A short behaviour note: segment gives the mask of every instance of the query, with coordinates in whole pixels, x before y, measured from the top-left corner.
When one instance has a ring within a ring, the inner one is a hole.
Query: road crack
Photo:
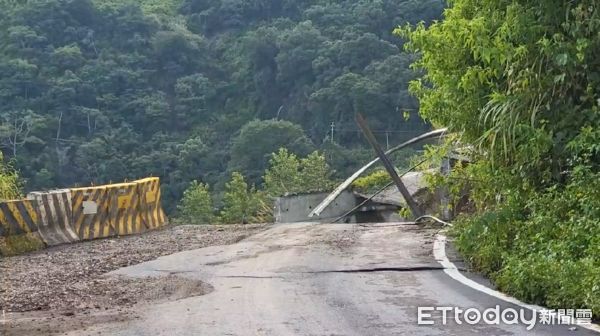
[[[442,271],[446,269],[445,267],[441,266],[415,266],[411,267],[391,267],[371,268],[353,269],[331,270],[317,271],[305,272],[303,273],[314,274],[340,273],[365,273],[388,272],[410,272],[433,271]]]
[[[255,276],[245,275],[242,275],[238,276],[220,276],[220,278],[238,278],[257,279],[284,279],[284,277],[282,276]]]

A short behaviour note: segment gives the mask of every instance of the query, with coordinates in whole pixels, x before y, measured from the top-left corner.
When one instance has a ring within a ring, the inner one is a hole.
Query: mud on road
[[[100,240],[69,245],[63,245],[20,256],[0,258],[0,315],[0,320],[5,319],[7,313],[18,312],[39,312],[35,315],[69,316],[89,314],[89,311],[106,311],[130,307],[141,301],[168,299],[174,299],[205,294],[211,290],[209,285],[174,276],[158,279],[132,279],[104,276],[104,274],[122,267],[133,265],[182,251],[202,248],[207,246],[232,244],[266,228],[265,225],[230,225],[226,226],[174,226],[142,235]]]

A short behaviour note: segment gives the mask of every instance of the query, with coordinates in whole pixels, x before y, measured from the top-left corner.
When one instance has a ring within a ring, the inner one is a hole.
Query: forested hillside
[[[564,307],[588,309],[600,318],[600,10],[598,0],[567,1],[559,0],[537,1],[454,0],[444,14],[444,19],[428,27],[420,25],[397,31],[409,39],[407,47],[421,55],[415,66],[424,69],[424,75],[412,83],[411,88],[420,99],[422,115],[433,123],[446,126],[457,136],[451,140],[471,149],[472,164],[456,167],[450,176],[441,180],[441,185],[453,191],[458,204],[464,191],[469,189],[473,214],[455,220],[456,245],[471,265],[488,275],[501,290],[527,301],[559,309]]]
[[[317,149],[324,150],[332,166],[342,175],[357,165],[362,142],[353,121],[353,114],[360,111],[366,115],[382,141],[398,142],[429,127],[418,117],[416,100],[408,95],[408,82],[416,76],[409,68],[415,57],[403,51],[401,38],[392,34],[394,27],[408,23],[429,22],[439,17],[444,6],[441,0],[324,1],[320,0],[136,0],[30,0],[4,2],[0,14],[0,134],[3,154],[14,161],[30,190],[123,180],[152,175],[161,177],[169,210],[191,180],[197,179],[222,190],[232,171],[240,171],[253,183],[260,184],[270,154],[283,146],[302,156]]]

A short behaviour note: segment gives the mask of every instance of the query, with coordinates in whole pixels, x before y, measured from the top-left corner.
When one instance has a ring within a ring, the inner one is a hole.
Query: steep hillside
[[[225,177],[235,168],[258,184],[269,154],[283,145],[302,155],[316,148],[326,150],[333,166],[342,174],[353,167],[357,146],[362,146],[352,115],[359,111],[367,115],[381,139],[396,142],[429,127],[417,115],[417,103],[407,92],[408,81],[415,76],[408,66],[415,58],[402,51],[402,40],[392,34],[393,29],[408,22],[430,21],[441,15],[441,0],[369,1],[206,0],[158,1],[31,0],[20,3],[7,1],[0,16],[0,140],[6,157],[15,159],[28,189],[35,189],[114,181],[149,175],[162,176],[167,201],[177,199],[190,180],[198,179],[222,189]],[[257,129],[264,143],[255,143],[252,157],[244,157],[248,151],[240,150],[232,158],[232,146],[243,125],[254,120],[278,119]],[[334,145],[331,140],[332,122],[334,126]],[[250,161],[256,166],[238,165]]]

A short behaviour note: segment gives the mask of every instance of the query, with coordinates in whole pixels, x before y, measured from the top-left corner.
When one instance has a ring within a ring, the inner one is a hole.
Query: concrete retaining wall
[[[318,193],[294,195],[277,198],[275,202],[275,223],[288,223],[312,221],[319,221],[329,219],[334,219],[345,214],[349,210],[358,205],[356,196],[351,191],[343,191],[332,204],[323,211],[319,217],[308,218],[309,213],[321,202],[328,196],[328,193]]]

